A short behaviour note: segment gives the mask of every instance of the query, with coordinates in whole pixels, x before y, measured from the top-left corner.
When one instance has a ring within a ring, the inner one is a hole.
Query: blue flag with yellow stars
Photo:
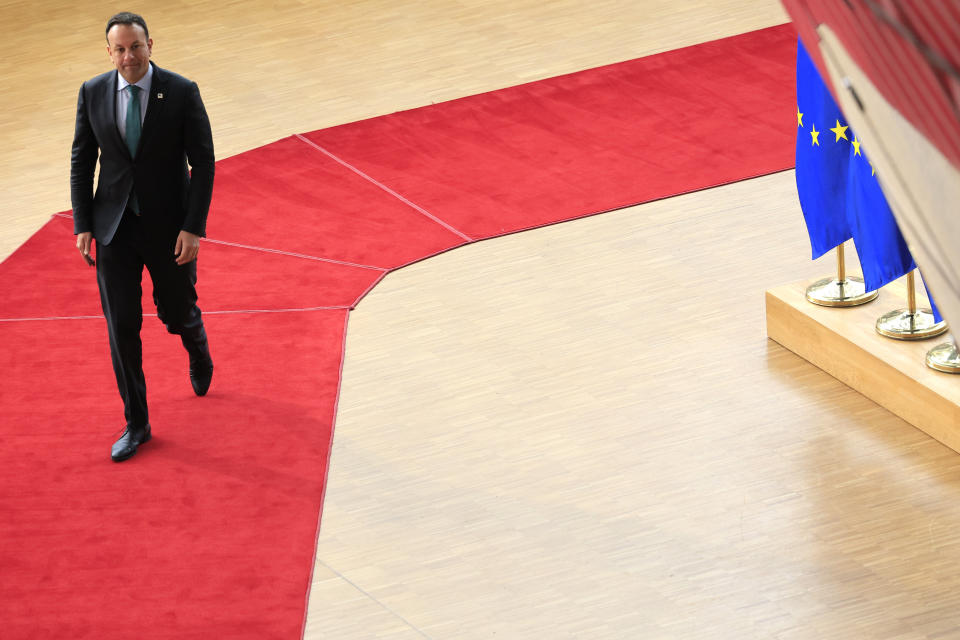
[[[817,258],[852,237],[846,214],[846,207],[850,146],[845,138],[847,129],[843,116],[821,78],[815,65],[798,40],[797,65],[797,117],[798,125],[795,172],[799,198],[811,243],[813,258]]]
[[[846,122],[810,57],[798,40],[797,70],[798,130],[796,153],[796,178],[799,197],[815,259],[851,237],[855,242],[866,290],[876,290],[917,268],[876,177],[874,169],[861,148],[861,142]],[[931,306],[935,317],[939,322],[939,314],[930,297]]]

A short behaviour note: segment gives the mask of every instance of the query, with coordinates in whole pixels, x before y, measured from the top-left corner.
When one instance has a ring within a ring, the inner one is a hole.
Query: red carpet
[[[132,460],[116,466],[108,460],[109,445],[122,428],[122,410],[110,366],[93,269],[84,266],[72,248],[70,219],[55,217],[0,266],[0,334],[4,380],[0,397],[0,597],[4,638],[293,638],[301,635],[333,426],[347,313],[389,270],[475,240],[781,170],[793,164],[795,32],[785,25],[686,49],[293,137],[220,161],[210,222],[201,253],[199,289],[217,369],[209,396],[194,398],[188,382],[186,354],[155,318],[145,318],[143,340],[154,439]],[[152,313],[149,279],[145,279],[144,309]]]
[[[0,501],[0,594],[6,638],[296,638],[300,632],[318,521],[340,369],[346,310],[285,313],[210,315],[206,320],[217,365],[215,384],[206,398],[192,398],[177,338],[166,334],[158,321],[144,323],[144,346],[154,438],[129,464],[113,465],[106,456],[111,436],[122,427],[102,320],[1,322],[3,383],[2,490]]]
[[[463,238],[448,230],[316,150],[297,137],[290,137],[222,161],[217,164],[216,186],[207,230],[210,237],[256,246],[275,248],[357,264],[392,268],[463,243]]]
[[[484,238],[682,193],[793,167],[792,135],[784,125],[794,114],[795,32],[787,25],[605,67],[306,134],[307,139],[387,185],[473,239]]]

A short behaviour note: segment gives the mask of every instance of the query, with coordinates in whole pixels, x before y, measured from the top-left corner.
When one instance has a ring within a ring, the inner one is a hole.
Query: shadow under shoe
[[[152,437],[150,424],[142,428],[133,428],[128,424],[122,435],[113,445],[111,451],[111,457],[114,462],[121,462],[133,456],[137,451],[138,446],[148,442]]]

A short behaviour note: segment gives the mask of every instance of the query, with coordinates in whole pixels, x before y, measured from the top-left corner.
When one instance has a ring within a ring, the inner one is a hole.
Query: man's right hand
[[[93,236],[92,232],[82,232],[77,235],[77,240],[76,245],[84,260],[87,264],[93,266],[95,263],[90,255]]]

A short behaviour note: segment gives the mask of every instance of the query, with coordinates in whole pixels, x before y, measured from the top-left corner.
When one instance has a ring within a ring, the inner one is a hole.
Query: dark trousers
[[[96,253],[97,275],[102,307],[106,319],[113,366],[128,426],[139,428],[149,424],[145,380],[142,365],[142,346],[140,334],[143,319],[141,281],[144,265],[150,274],[153,284],[153,298],[159,317],[170,333],[179,335],[189,353],[206,347],[206,338],[196,293],[197,272],[196,261],[180,266],[176,264],[174,252],[177,235],[162,234],[148,226],[144,219],[129,211],[124,214],[114,238],[108,246],[98,245]]]

